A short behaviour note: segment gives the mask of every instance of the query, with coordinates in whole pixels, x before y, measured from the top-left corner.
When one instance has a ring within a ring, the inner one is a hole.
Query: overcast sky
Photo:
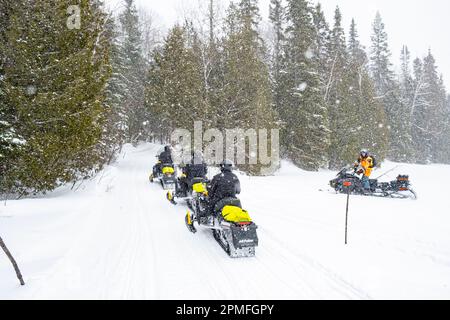
[[[427,54],[429,47],[436,58],[440,73],[444,73],[444,78],[448,90],[450,90],[450,44],[448,32],[450,32],[450,0],[322,0],[321,2],[331,25],[336,6],[340,6],[347,33],[352,17],[356,20],[362,43],[368,48],[370,45],[371,25],[377,11],[381,12],[388,34],[393,63],[398,66],[401,48],[404,44],[408,45],[413,59],[418,56],[422,57]],[[196,6],[198,2],[205,2],[209,0],[136,0],[137,5],[147,9],[157,15],[160,23],[168,28],[178,20],[182,19],[191,6]],[[268,14],[269,0],[259,0],[262,15],[266,18]],[[119,10],[121,0],[107,0],[113,9]],[[226,7],[230,0],[221,0],[222,6]]]

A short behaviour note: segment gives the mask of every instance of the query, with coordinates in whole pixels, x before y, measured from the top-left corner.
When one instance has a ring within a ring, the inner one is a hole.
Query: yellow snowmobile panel
[[[195,191],[197,193],[205,193],[207,191],[206,188],[205,184],[203,183],[195,183],[193,186],[193,191]]]
[[[169,174],[174,174],[174,168],[170,167],[164,167],[162,170],[162,172],[164,175]]]
[[[222,210],[222,215],[226,221],[235,223],[244,222],[250,222],[252,221],[250,217],[248,212],[238,207],[234,206],[225,206]]]

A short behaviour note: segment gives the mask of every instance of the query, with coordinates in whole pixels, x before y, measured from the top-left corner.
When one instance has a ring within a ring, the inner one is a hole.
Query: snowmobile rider
[[[361,150],[360,155],[357,161],[354,165],[355,171],[358,170],[356,174],[363,174],[363,176],[361,180],[363,184],[363,188],[367,191],[370,190],[370,176],[375,166],[375,161],[374,157],[370,154],[368,150],[365,149]]]
[[[185,195],[190,188],[192,188],[193,180],[196,178],[202,178],[206,180],[206,176],[208,171],[207,166],[203,159],[201,155],[197,153],[192,153],[190,163],[186,164],[182,169],[182,176],[179,178],[180,192]]]
[[[240,194],[241,191],[240,182],[237,176],[232,172],[233,168],[233,163],[228,160],[224,160],[220,165],[221,173],[216,175],[208,186],[208,212],[212,217],[215,213],[215,207],[218,202],[226,198],[236,198],[236,195]]]
[[[162,166],[166,164],[168,164],[173,165],[173,161],[171,151],[171,147],[168,145],[164,147],[164,151],[162,152],[158,155],[158,163],[154,166],[153,171],[153,176],[158,176],[158,174],[162,172]]]

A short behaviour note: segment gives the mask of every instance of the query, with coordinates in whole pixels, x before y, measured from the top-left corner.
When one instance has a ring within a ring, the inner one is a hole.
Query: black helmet
[[[233,168],[233,162],[229,160],[224,160],[220,165],[220,169],[222,173],[227,172],[231,172]]]
[[[167,145],[164,147],[164,151],[166,152],[170,152],[171,150],[171,146]]]
[[[361,157],[366,158],[369,156],[369,151],[366,149],[362,149],[360,152]]]

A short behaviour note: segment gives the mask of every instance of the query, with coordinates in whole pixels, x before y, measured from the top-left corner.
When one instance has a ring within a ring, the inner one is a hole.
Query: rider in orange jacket
[[[366,190],[370,190],[370,180],[369,180],[372,172],[375,165],[375,161],[374,157],[370,155],[368,150],[364,149],[360,151],[360,155],[357,161],[354,166],[357,171],[358,174],[363,174],[362,180],[364,189]]]

